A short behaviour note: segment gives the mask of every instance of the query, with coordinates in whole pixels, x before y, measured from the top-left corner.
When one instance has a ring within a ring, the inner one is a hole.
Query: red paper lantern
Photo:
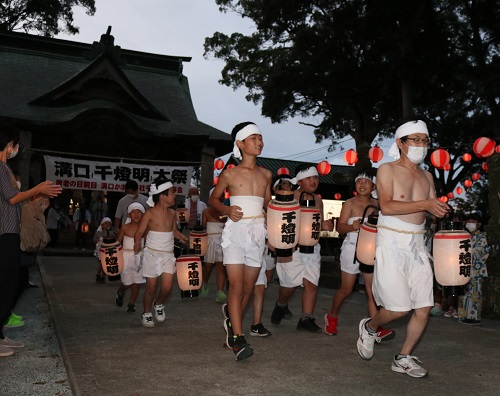
[[[213,181],[213,184],[214,186],[218,184],[219,178],[220,177],[215,177]]]
[[[480,179],[481,175],[478,173],[473,173],[471,176],[474,181],[476,181]]]
[[[450,171],[451,167],[451,164],[449,163],[447,164],[442,168],[446,171]]]
[[[465,162],[470,162],[472,158],[471,154],[467,153],[466,153],[462,156],[462,160]]]
[[[486,172],[488,172],[488,168],[489,170],[487,162],[483,162],[482,165],[482,169]]]
[[[214,165],[214,170],[219,170],[223,169],[225,164],[223,160],[219,158],[220,159],[215,160]]]
[[[455,191],[457,194],[458,195],[462,194],[463,190],[461,187],[457,187],[455,190]]]
[[[498,153],[500,153],[500,145],[497,145],[495,148],[495,152]]]
[[[233,164],[229,164],[227,167],[227,169],[231,169],[236,167],[237,166]]]
[[[454,199],[455,196],[454,196],[453,192],[449,192],[447,195],[448,199]]]
[[[450,156],[449,154],[446,150],[442,149],[437,149],[431,154],[430,159],[433,166],[439,169],[443,169],[444,166],[448,164],[450,160]]]
[[[354,195],[352,196],[356,196],[359,194],[355,191],[354,190],[352,194]]]
[[[290,175],[290,173],[289,169],[285,167],[282,167],[277,170],[277,174],[278,176],[283,175]]]
[[[465,180],[464,185],[466,188],[470,188],[472,185],[473,184],[471,180],[470,179],[466,179],[468,180]]]
[[[447,196],[442,196],[438,199],[441,201],[445,203],[449,201],[448,200]]]
[[[334,197],[336,200],[340,200],[341,198],[341,194],[339,193],[335,193]]]
[[[482,158],[488,157],[488,156],[492,155],[495,150],[495,143],[492,139],[485,137],[481,137],[477,139],[476,139],[473,146],[473,149],[477,157]]]
[[[350,149],[345,153],[344,157],[345,161],[349,164],[347,165],[352,165],[356,163],[358,160],[358,154],[354,149]]]
[[[326,161],[321,161],[317,166],[318,173],[323,176],[327,175],[330,171],[331,169],[331,165]]]
[[[376,163],[380,161],[383,157],[384,153],[382,149],[377,145],[376,145],[370,149],[368,155],[369,159],[373,162]]]

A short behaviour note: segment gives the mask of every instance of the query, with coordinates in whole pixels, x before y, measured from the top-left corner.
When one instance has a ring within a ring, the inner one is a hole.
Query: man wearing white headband
[[[143,250],[142,267],[143,275],[146,279],[146,288],[143,299],[144,311],[142,315],[142,326],[147,327],[154,327],[153,312],[156,322],[165,322],[165,317],[164,303],[172,290],[173,276],[175,272],[174,237],[184,242],[189,239],[177,230],[175,210],[171,208],[175,203],[175,188],[169,179],[161,179],[151,183],[148,201],[155,205],[145,212],[134,235],[134,253],[139,254],[142,248],[142,240],[147,230],[145,246]],[[160,287],[157,294],[158,283]]]
[[[370,360],[373,355],[373,347],[377,337],[377,329],[392,321],[403,317],[413,310],[412,317],[409,321],[405,339],[399,354],[394,357],[391,368],[395,372],[418,378],[426,376],[428,371],[417,364],[418,359],[412,356],[413,349],[421,337],[426,326],[431,308],[434,304],[433,293],[433,275],[424,239],[426,212],[441,219],[450,211],[447,205],[436,198],[433,179],[430,173],[420,168],[419,164],[424,160],[429,141],[427,127],[423,121],[410,121],[397,129],[395,146],[402,152],[398,160],[380,165],[377,174],[377,190],[380,210],[379,214],[376,247],[376,262],[373,283],[373,294],[376,302],[381,308],[375,316],[361,320],[359,326],[358,353],[364,360]],[[391,148],[393,156],[396,151]]]
[[[271,322],[275,325],[279,325],[287,313],[289,316],[288,302],[295,292],[298,287],[303,286],[302,299],[302,314],[296,327],[297,330],[309,332],[321,332],[321,328],[315,323],[314,312],[317,296],[317,291],[319,282],[321,262],[320,249],[319,243],[314,246],[314,253],[304,253],[300,251],[299,246],[293,254],[292,261],[286,263],[278,262],[276,268],[280,282],[279,296],[271,316]],[[323,211],[323,202],[321,197],[315,193],[319,185],[319,176],[315,165],[309,164],[302,164],[296,168],[296,176],[293,182],[299,185],[299,189],[294,192],[294,198],[299,201],[302,194],[306,194],[309,201],[314,196],[315,207],[321,208],[320,230],[329,231],[333,231],[333,224],[331,220],[324,220]]]
[[[272,177],[271,172],[258,166],[256,162],[256,157],[261,154],[264,145],[260,131],[253,122],[245,122],[234,126],[232,133],[235,143],[234,156],[241,159],[240,164],[233,169],[227,169],[220,175],[219,180],[209,200],[209,206],[228,218],[224,227],[222,236],[223,262],[226,267],[229,281],[229,287],[228,304],[223,306],[224,320],[223,324],[226,331],[226,344],[233,350],[236,360],[246,359],[253,355],[253,349],[246,341],[242,326],[242,316],[252,294],[261,267],[266,235],[264,220],[264,210],[267,206],[271,198],[270,190]],[[226,188],[230,195],[230,206],[223,205],[221,199]]]
[[[153,205],[148,205],[147,201],[147,197],[139,193],[139,187],[137,182],[133,180],[128,180],[125,185],[125,189],[126,195],[119,200],[116,211],[115,216],[115,227],[118,233],[121,225],[126,223],[128,218],[128,208],[131,203],[136,202],[140,203],[147,209]]]

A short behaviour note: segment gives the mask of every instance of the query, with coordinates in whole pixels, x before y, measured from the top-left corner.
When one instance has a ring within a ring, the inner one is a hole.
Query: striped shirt
[[[21,205],[20,203],[12,205],[7,201],[19,193],[14,175],[6,163],[0,161],[0,235],[11,233],[18,234],[20,233],[21,211]]]

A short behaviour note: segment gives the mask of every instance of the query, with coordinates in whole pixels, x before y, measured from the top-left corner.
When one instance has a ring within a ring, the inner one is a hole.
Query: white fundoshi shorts
[[[176,260],[173,251],[173,247],[174,241],[173,232],[163,232],[149,231],[147,235],[146,244],[143,253],[142,261],[143,265],[143,276],[147,278],[155,278],[164,273],[174,274],[176,270],[175,264]]]
[[[358,232],[350,232],[346,234],[346,235],[341,247],[340,262],[340,266],[341,270],[347,273],[352,274],[356,274],[360,273],[359,266],[359,261],[354,263],[354,259],[356,251],[356,245],[358,236]],[[359,216],[348,218],[347,224],[353,224],[354,221],[360,218]]]
[[[376,260],[373,283],[373,293],[376,303],[388,310],[398,312],[405,312],[413,309],[434,306],[433,291],[433,275],[428,253],[425,246],[424,235],[424,225],[417,225],[405,222],[397,218],[379,215],[377,237]]]
[[[134,284],[141,284],[145,282],[145,279],[142,274],[143,272],[141,267],[142,251],[136,255],[133,251],[134,239],[128,236],[124,236],[123,243],[123,252],[124,266],[123,270],[121,274],[121,280],[124,286],[128,286]]]
[[[224,227],[224,223],[208,222],[207,223],[208,245],[207,252],[204,258],[205,263],[210,263],[221,262],[223,261],[222,238],[222,232]]]
[[[318,286],[320,277],[321,257],[320,253],[321,247],[319,243],[314,246],[314,252],[311,254],[301,253],[298,248],[293,254],[292,261],[287,263],[277,263],[276,268],[280,283],[281,286],[290,288],[303,285],[303,279],[306,279],[314,285]]]

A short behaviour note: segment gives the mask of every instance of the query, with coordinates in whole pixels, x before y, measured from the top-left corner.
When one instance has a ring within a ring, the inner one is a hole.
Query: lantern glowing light
[[[177,206],[176,211],[176,221],[182,225],[184,225],[189,222],[190,216],[190,210],[185,207],[182,203]]]
[[[482,169],[486,172],[488,172],[488,168],[489,170],[487,162],[483,162],[482,165]]]
[[[441,202],[446,203],[448,202],[448,197],[446,196],[440,196],[442,197],[438,198]]]
[[[454,192],[449,192],[447,195],[448,199],[450,199],[450,200],[455,198],[454,194],[452,193]]]
[[[341,198],[341,194],[339,193],[335,193],[334,195],[334,199],[336,200],[340,200]]]
[[[443,170],[448,171],[450,171],[451,167],[451,164],[450,163],[446,164],[444,167],[443,165]]]
[[[314,246],[319,242],[321,227],[321,209],[316,207],[315,204],[314,194],[311,194],[313,199],[305,199],[304,195],[309,193],[302,192],[299,201],[301,207],[300,212],[300,224],[298,241],[299,249],[301,253],[311,254],[314,253]]]
[[[294,199],[293,191],[280,191],[280,194],[276,194],[276,198],[271,200],[268,205],[267,214],[267,227],[269,244],[273,246],[277,257],[289,257],[293,255],[293,250],[296,246],[298,242],[298,232],[300,229],[300,203]]]
[[[206,231],[202,228],[195,227],[189,234],[189,252],[197,256],[205,256],[207,252],[208,248],[208,236]]]
[[[317,166],[318,173],[323,176],[327,175],[330,171],[331,169],[331,165],[326,161],[321,161]]]
[[[471,154],[467,153],[466,153],[462,156],[462,160],[465,162],[470,162],[472,158]]]
[[[489,138],[485,137],[481,137],[477,139],[476,139],[473,145],[473,149],[476,156],[480,158],[484,158],[489,156],[492,155],[495,150],[495,141]]]
[[[470,179],[468,179],[464,181],[464,185],[467,189],[471,187],[473,183],[472,182]]]
[[[225,164],[223,160],[219,158],[220,159],[215,160],[214,165],[214,170],[221,170],[223,169]]]
[[[90,224],[86,222],[84,222],[81,226],[81,232],[84,233],[88,233],[90,229]]]
[[[500,153],[500,145],[497,145],[495,148],[495,152],[498,153]]]
[[[477,173],[473,173],[471,176],[471,178],[475,181],[479,180],[481,176],[480,174],[476,172]]]
[[[443,286],[443,296],[459,295],[461,287],[469,282],[471,271],[472,255],[471,236],[467,231],[455,230],[441,230],[434,235],[433,242],[433,247],[434,269],[436,281]]]
[[[202,284],[202,265],[200,256],[194,255],[181,255],[176,260],[176,272],[178,285],[181,291],[181,297],[197,297]]]
[[[438,149],[434,151],[433,151],[430,157],[431,162],[433,166],[439,169],[442,169],[445,165],[449,164],[450,159],[450,155],[449,154],[446,150],[442,149]]]
[[[111,276],[116,276],[120,274],[123,270],[124,264],[122,246],[120,242],[116,241],[116,238],[104,238],[103,242],[100,244],[99,251],[100,260],[102,268],[105,274]]]
[[[236,167],[236,165],[234,164],[229,164],[227,167],[227,169],[232,169]]]
[[[382,149],[377,145],[373,146],[375,147],[370,148],[369,153],[368,151],[368,156],[371,161],[375,163],[379,162],[383,157],[384,153]]]
[[[458,195],[462,194],[463,193],[463,189],[461,187],[457,187],[455,190],[455,191],[457,194]]]
[[[215,177],[213,181],[213,184],[214,186],[218,184],[219,180],[219,177]]]
[[[278,176],[283,175],[290,175],[290,173],[289,169],[285,167],[282,167],[277,170],[277,174]]]
[[[358,153],[353,149],[349,149],[344,155],[344,159],[348,165],[352,165],[358,162]]]
[[[363,215],[363,221],[368,209],[373,208],[377,210],[377,211],[368,216],[367,221],[363,222],[359,230],[356,246],[355,258],[359,263],[359,267],[362,272],[373,273],[375,261],[376,240],[377,232],[378,212],[379,208],[373,205],[368,205],[365,209]]]

